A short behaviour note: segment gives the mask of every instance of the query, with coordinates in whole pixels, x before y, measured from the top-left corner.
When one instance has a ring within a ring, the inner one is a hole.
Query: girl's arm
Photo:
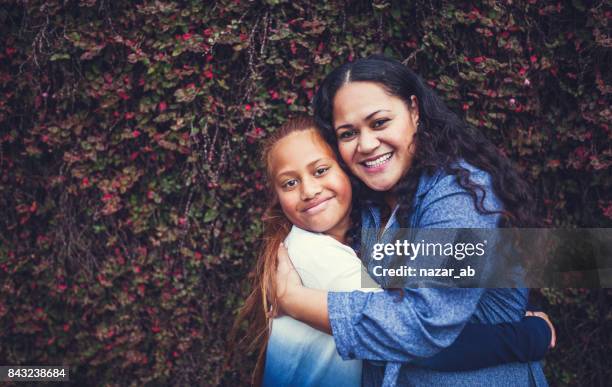
[[[292,317],[326,333],[332,334],[330,323],[327,311],[327,291],[316,289],[307,288],[303,286],[299,275],[295,269],[289,257],[287,249],[281,244],[278,251],[277,282],[277,291],[278,297],[282,311]]]
[[[553,346],[552,331],[545,319],[533,316],[523,318],[520,322],[493,324],[476,324],[468,323],[453,344],[443,350],[432,357],[417,359],[412,363],[421,367],[443,371],[464,371],[495,366],[507,363],[539,361],[543,359],[548,349]]]

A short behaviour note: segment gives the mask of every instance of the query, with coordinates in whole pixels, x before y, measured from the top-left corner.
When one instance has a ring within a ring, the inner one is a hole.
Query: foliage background
[[[244,280],[255,256],[263,203],[262,169],[258,159],[258,144],[291,113],[305,110],[317,84],[335,65],[379,51],[403,60],[423,76],[453,108],[492,139],[516,163],[536,189],[542,217],[553,226],[609,227],[612,220],[610,122],[611,7],[606,1],[483,1],[476,7],[470,2],[410,1],[406,2],[245,0],[201,1],[31,1],[4,1],[0,10],[0,364],[69,364],[74,384],[139,385],[149,382],[198,385],[245,384],[254,357],[241,353],[241,369],[223,369],[228,327],[247,290]],[[558,347],[546,357],[546,373],[552,385],[606,385],[610,377],[611,290],[542,290],[559,333]]]

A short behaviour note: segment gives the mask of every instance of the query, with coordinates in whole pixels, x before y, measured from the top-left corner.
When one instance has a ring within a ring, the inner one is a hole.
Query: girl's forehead
[[[272,176],[278,175],[286,170],[303,169],[314,161],[323,158],[328,158],[336,160],[335,155],[331,147],[322,137],[315,128],[301,131],[293,132],[279,140],[272,148],[268,158],[268,167]]]

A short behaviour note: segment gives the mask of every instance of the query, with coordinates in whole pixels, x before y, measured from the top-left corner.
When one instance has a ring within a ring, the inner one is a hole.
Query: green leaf
[[[66,53],[55,53],[57,54],[53,54],[50,58],[50,61],[56,61],[66,59],[70,59],[70,55]]]
[[[390,5],[390,3],[386,2],[384,2],[379,4],[373,3],[372,5],[375,9],[379,10],[383,10],[389,7]]]
[[[211,208],[207,210],[204,217],[204,222],[210,222],[214,220],[218,215],[217,209]]]

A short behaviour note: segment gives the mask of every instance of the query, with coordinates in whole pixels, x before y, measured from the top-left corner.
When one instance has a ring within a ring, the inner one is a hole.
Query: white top
[[[284,386],[299,387],[361,387],[361,360],[343,360],[337,352],[333,337],[288,316],[283,316],[273,319],[272,329],[267,348],[263,383],[264,387],[280,387]],[[350,291],[354,290],[373,291],[377,288],[362,288],[362,278],[369,283],[374,283],[367,274],[360,260],[352,249],[328,235],[310,232],[293,226],[285,241],[292,262],[306,287],[334,291]]]
[[[362,288],[362,279],[370,279],[361,261],[350,247],[341,243],[332,237],[328,235],[306,231],[294,225],[285,241],[285,245],[288,249],[290,258],[304,285],[309,288],[335,291],[372,290],[374,289]]]

